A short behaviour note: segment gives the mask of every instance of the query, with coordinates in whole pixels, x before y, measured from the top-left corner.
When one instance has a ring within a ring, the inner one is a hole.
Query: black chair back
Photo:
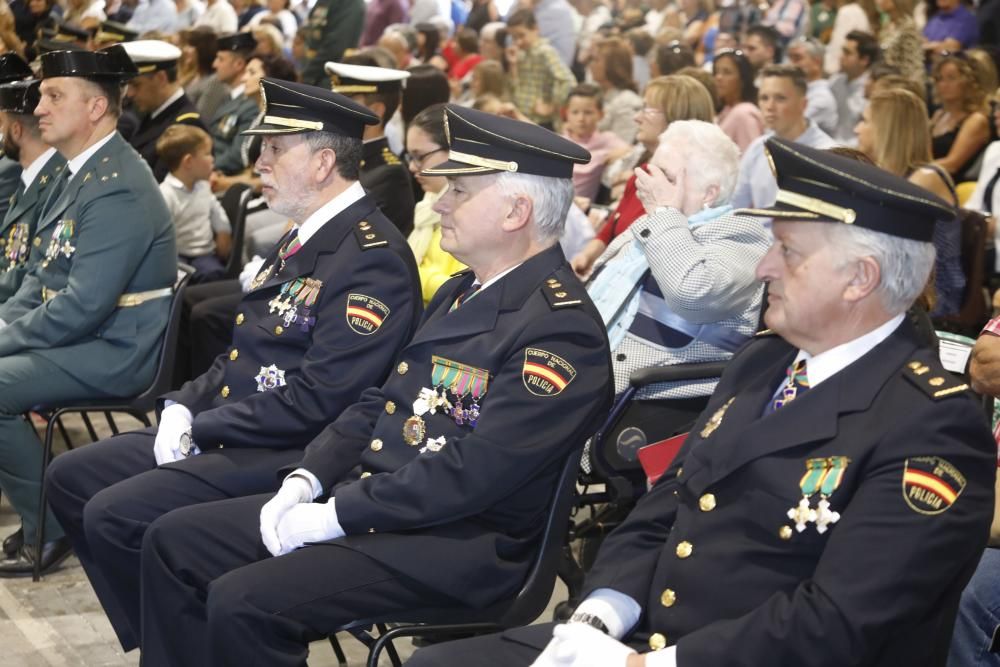
[[[230,221],[232,238],[230,254],[225,267],[225,278],[230,279],[237,278],[243,266],[243,252],[248,204],[252,196],[252,189],[248,184],[236,183],[226,191],[221,200],[221,205]]]

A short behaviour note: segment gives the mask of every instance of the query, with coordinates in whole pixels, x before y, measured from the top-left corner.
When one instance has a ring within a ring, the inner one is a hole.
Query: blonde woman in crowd
[[[958,204],[953,183],[947,171],[931,161],[930,134],[925,102],[909,91],[902,89],[880,90],[872,96],[856,129],[859,149],[873,159],[878,166],[927,190],[953,205]],[[965,282],[960,261],[961,227],[956,219],[945,223],[936,223],[933,241],[936,250],[935,281],[936,302],[930,312],[935,316],[956,314],[960,308]]]

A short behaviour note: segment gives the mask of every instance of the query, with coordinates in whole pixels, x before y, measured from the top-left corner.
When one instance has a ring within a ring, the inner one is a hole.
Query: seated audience
[[[850,33],[857,32],[875,35],[880,22],[880,18],[874,0],[847,0],[849,1],[835,3],[840,5],[836,12],[835,21],[827,45],[823,69],[833,76],[841,71],[841,60],[842,50]]]
[[[594,82],[600,87],[603,98],[603,116],[598,125],[598,130],[611,132],[630,145],[635,139],[636,130],[635,115],[642,107],[642,98],[636,93],[637,85],[633,77],[632,57],[625,41],[619,38],[609,38],[595,42],[593,55],[588,65],[590,74]]]
[[[765,141],[772,136],[821,149],[833,146],[835,142],[805,115],[808,102],[806,78],[800,69],[790,65],[771,65],[761,71],[758,101],[768,131],[752,143],[742,156],[739,177],[732,201],[736,208],[765,208],[774,204],[778,188],[765,151]]]
[[[958,205],[953,182],[947,172],[938,165],[930,161],[930,151],[926,107],[915,95],[904,89],[880,91],[872,97],[857,127],[858,148],[872,158],[878,166],[934,194],[952,206]],[[955,216],[935,223],[933,238],[936,254],[934,284],[936,299],[930,312],[932,316],[957,314],[962,302],[966,280],[961,265],[961,227]]]
[[[982,154],[991,139],[991,131],[985,103],[987,95],[992,91],[982,90],[974,68],[979,64],[963,56],[948,55],[938,59],[933,68],[934,97],[941,105],[931,118],[932,148],[935,163],[946,169],[955,181],[975,180],[978,175]]]
[[[765,126],[763,116],[756,103],[757,95],[752,65],[742,51],[727,49],[716,53],[712,64],[714,77],[721,107],[716,121],[723,130],[737,145],[742,153],[764,132]]]
[[[726,359],[751,337],[757,326],[762,292],[752,270],[767,250],[771,236],[760,220],[737,214],[729,203],[739,168],[739,150],[718,126],[699,120],[673,122],[662,135],[647,171],[636,169],[637,193],[646,214],[620,234],[596,262],[588,290],[608,328],[617,394],[626,390],[632,371],[655,366]],[[687,430],[703,408],[716,383],[707,381],[655,384],[641,390],[613,433],[638,428],[648,444]]]
[[[851,32],[846,35],[838,57],[839,71],[830,78],[830,88],[836,100],[837,106],[837,127],[831,137],[841,145],[854,145],[856,137],[854,131],[866,103],[865,90],[869,77],[869,70],[880,54],[878,44],[873,36],[864,32]]]
[[[921,84],[926,80],[924,61],[923,41],[914,19],[915,0],[875,0],[876,6],[885,19],[877,32],[884,62],[898,69],[900,74]]]
[[[432,169],[448,160],[448,143],[444,123],[444,104],[435,104],[420,112],[412,121],[407,132],[406,150],[408,166],[424,193],[423,199],[415,205],[414,228],[407,239],[416,260],[419,272],[423,300],[426,305],[440,287],[454,274],[466,267],[441,247],[441,215],[432,208],[448,187],[447,179],[440,176],[423,175],[422,170]]]
[[[636,146],[631,153],[619,161],[618,166],[624,185],[624,191],[617,206],[598,233],[571,261],[574,270],[581,278],[589,275],[594,262],[614,239],[645,212],[636,193],[634,167],[644,165],[652,156],[659,145],[659,137],[674,120],[702,120],[711,123],[714,113],[711,98],[706,89],[694,78],[677,75],[671,75],[653,80],[646,88],[644,96],[645,107],[634,117],[638,127]]]
[[[993,508],[996,449],[976,399],[943,368],[935,352],[923,345],[904,314],[926,283],[933,266],[933,223],[952,217],[952,208],[914,185],[874,167],[774,137],[768,141],[782,191],[792,195],[772,210],[774,243],[757,268],[757,277],[770,285],[765,322],[770,328],[732,358],[711,400],[670,467],[603,544],[583,586],[583,598],[567,624],[543,624],[417,650],[407,667],[596,665],[622,667],[665,665],[808,665],[813,666],[943,664],[958,600],[985,546]]]
[[[247,64],[251,59],[256,42],[250,33],[237,33],[229,36],[220,37],[216,40],[218,49],[213,66],[217,79],[230,87],[229,99],[221,104],[214,116],[209,118],[208,128],[212,136],[216,170],[225,175],[231,175],[243,170],[247,166],[241,153],[242,141],[241,133],[250,127],[259,112],[256,100],[248,95],[242,82]]]
[[[923,29],[923,35],[926,41],[924,45],[925,51],[936,52],[943,50],[952,51],[959,51],[973,47],[978,42],[979,30],[976,15],[968,8],[963,0],[928,0],[927,5],[927,21]]]
[[[159,187],[174,224],[179,259],[196,269],[190,280],[194,283],[212,281],[224,277],[225,269],[224,263],[231,251],[231,227],[225,212],[211,191],[208,180],[212,174],[214,161],[211,138],[204,130],[194,126],[172,125],[164,131],[156,143],[157,155],[169,172]]]
[[[830,82],[826,79],[823,70],[823,59],[825,50],[822,44],[810,38],[799,38],[789,46],[787,53],[789,63],[801,69],[807,77],[807,103],[806,116],[817,124],[822,131],[831,136],[836,132],[838,125],[838,105],[831,88]]]
[[[506,49],[506,55],[510,69],[508,73],[511,82],[512,100],[521,112],[532,121],[550,129],[555,121],[559,106],[575,83],[575,77],[561,59],[559,54],[540,34],[535,16],[531,9],[523,9],[515,12],[508,20],[508,32],[514,44]]]
[[[612,131],[599,131],[600,123],[603,116],[601,91],[598,87],[590,84],[581,84],[570,91],[565,108],[564,136],[588,150],[591,155],[590,163],[574,165],[573,174],[575,196],[593,201],[601,184],[601,177],[610,158],[626,152],[630,146]]]

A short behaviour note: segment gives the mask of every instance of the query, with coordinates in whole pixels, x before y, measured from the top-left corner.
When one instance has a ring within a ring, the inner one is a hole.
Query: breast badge
[[[257,289],[263,285],[271,274],[274,265],[269,265],[262,268],[250,282],[249,289],[252,291]]]
[[[264,392],[278,388],[286,385],[285,376],[285,371],[278,369],[274,363],[266,367],[261,366],[259,372],[255,379],[257,382],[257,392]]]
[[[345,316],[348,324],[353,331],[361,335],[371,335],[378,331],[390,313],[390,309],[383,303],[377,299],[363,294],[349,294],[348,296]]]
[[[902,491],[905,502],[913,511],[927,515],[935,515],[943,513],[958,499],[966,484],[966,479],[952,464],[939,457],[918,457],[906,459],[902,481]]]
[[[68,259],[74,254],[76,249],[71,242],[74,235],[75,223],[72,219],[64,219],[59,221],[54,229],[45,253],[45,258],[43,261],[43,268],[47,267],[49,263],[57,258],[61,254]]]
[[[806,471],[799,483],[803,496],[796,506],[788,510],[787,515],[795,524],[796,531],[801,532],[805,531],[810,523],[814,523],[818,533],[823,534],[840,519],[840,514],[832,509],[828,498],[839,488],[850,459],[842,455],[823,458],[814,458],[806,460]],[[812,506],[812,499],[817,493],[821,496],[814,509]]]
[[[735,397],[732,397],[711,416],[703,428],[700,432],[700,435],[703,439],[709,437],[721,424],[726,412],[735,399]]]
[[[458,425],[467,424],[474,428],[480,415],[481,402],[488,389],[489,375],[487,370],[460,363],[434,355],[432,359],[432,385],[437,393],[444,397],[449,404],[448,413]]]
[[[30,233],[30,229],[27,223],[17,223],[11,226],[6,243],[4,247],[4,256],[7,261],[7,269],[11,269],[19,266],[23,266],[28,257],[30,246],[29,241]]]
[[[555,396],[561,393],[575,377],[576,372],[572,365],[559,356],[545,350],[534,348],[526,348],[522,373],[523,384],[530,393],[539,396]]]

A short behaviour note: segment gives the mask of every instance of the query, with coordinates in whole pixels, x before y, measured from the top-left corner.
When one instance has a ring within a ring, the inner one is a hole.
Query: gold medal
[[[411,415],[404,423],[402,429],[403,440],[410,446],[415,446],[421,443],[425,437],[426,427],[424,420],[419,415]]]

